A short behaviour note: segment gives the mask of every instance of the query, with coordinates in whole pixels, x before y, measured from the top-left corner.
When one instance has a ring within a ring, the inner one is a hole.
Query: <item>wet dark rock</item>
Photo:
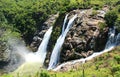
[[[18,69],[18,65],[19,67],[23,62],[23,58],[19,55],[15,53],[14,49],[11,48],[13,47],[9,47],[11,46],[7,44],[9,43],[2,41],[0,41],[0,70],[2,70],[2,72],[6,73],[14,71],[17,67]]]
[[[68,20],[72,18],[70,17],[73,17],[73,15],[77,14],[77,18],[76,18],[73,26],[68,33],[65,40],[63,45],[61,49],[60,62],[60,63],[72,60],[83,58],[90,56],[92,53],[101,51],[102,50],[103,50],[107,41],[108,28],[105,27],[104,30],[101,31],[99,27],[99,23],[103,23],[105,22],[104,19],[103,20],[105,13],[109,10],[107,9],[109,8],[105,7],[101,10],[95,11],[98,13],[94,16],[92,16],[93,11],[92,9],[78,10],[74,10],[69,13]],[[40,44],[42,40],[44,35],[47,30],[51,25],[52,24],[56,21],[54,15],[51,15],[51,18],[47,20],[44,24],[42,28],[44,28],[33,38],[33,42],[31,44],[32,49],[35,51],[37,51],[38,47]],[[45,64],[48,65],[51,53],[52,52],[48,52],[46,58],[47,58]],[[56,41],[54,40],[54,44],[53,41],[48,45],[51,46],[52,46],[50,50],[48,51],[52,51],[54,45]],[[55,31],[54,34],[54,35],[56,35],[51,38],[54,39],[59,36],[58,34],[57,36],[57,31]],[[64,21],[58,18],[60,22],[54,23],[58,25],[54,26],[57,27],[59,26],[59,23]],[[69,69],[69,67],[67,68],[65,68],[65,70]],[[55,29],[57,30],[61,31],[59,29]],[[61,28],[61,25],[60,26]]]
[[[1,39],[0,40],[0,61],[1,63],[4,62],[8,62],[9,60],[10,54],[10,50],[8,48],[7,42]],[[2,38],[4,33],[6,29],[2,27],[0,27],[0,38]],[[0,64],[0,65],[1,65],[2,64]]]
[[[75,21],[75,25],[71,28],[67,35],[61,51],[61,55],[60,60],[62,62],[71,60],[78,59],[82,57],[87,57],[93,53],[94,50],[94,52],[96,51],[98,52],[104,49],[106,41],[107,41],[107,34],[108,30],[105,28],[107,30],[100,31],[99,27],[99,23],[101,22],[103,23],[105,22],[103,18],[104,18],[104,14],[107,12],[102,10],[96,11],[99,12],[95,15],[97,16],[91,17],[92,11],[92,9],[87,9],[85,10],[75,10],[71,12],[70,13],[71,16],[68,17],[68,19],[70,19],[72,15],[76,14],[78,15],[78,17]]]
[[[96,39],[95,46],[95,50],[93,51],[100,51],[104,49],[108,38],[107,35],[108,37],[108,29],[110,28],[104,28],[102,32],[101,31]]]
[[[10,54],[10,50],[9,50],[7,45],[6,42],[4,42],[0,41],[0,61],[3,62],[8,62],[9,60]]]
[[[43,25],[41,30],[38,32],[36,32],[35,37],[34,35],[33,40],[31,44],[30,45],[30,49],[31,47],[32,51],[36,52],[43,39],[43,37],[46,32],[50,27],[50,26],[54,26],[52,25],[54,24],[56,20],[59,15],[59,13],[58,13],[54,15],[50,15],[48,20],[45,21]]]

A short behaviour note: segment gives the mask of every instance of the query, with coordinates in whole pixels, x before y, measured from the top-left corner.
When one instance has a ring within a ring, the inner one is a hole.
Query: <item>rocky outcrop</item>
[[[100,30],[99,23],[105,23],[104,19],[103,19],[105,14],[107,10],[105,8],[107,7],[103,8],[103,10],[99,10],[95,12],[97,13],[93,15],[93,11],[92,9],[80,10],[75,10],[71,12],[70,11],[70,16],[67,18],[71,18],[71,15],[76,14],[78,15],[78,17],[75,22],[75,25],[71,28],[66,37],[66,39],[63,45],[63,47],[61,51],[61,55],[60,60],[62,62],[66,62],[66,61],[78,59],[87,57],[92,54],[92,53],[97,51],[98,52],[104,49],[105,45],[107,40],[108,28],[105,27],[102,31]]]
[[[17,45],[20,45],[18,44],[22,45],[20,43],[22,43],[21,39],[19,42],[19,43],[16,42],[18,41],[13,40],[13,37],[11,37],[7,34],[6,36],[6,32],[8,30],[4,27],[0,27],[0,74],[3,73],[7,73],[13,71],[17,68],[19,67],[17,66],[19,66],[23,63],[24,59],[23,58],[19,53],[21,53],[23,52],[19,52],[17,49]],[[10,38],[9,39],[4,37],[9,36]],[[20,51],[21,49],[22,51],[22,48],[18,47]],[[13,43],[13,42],[18,43],[16,44]]]
[[[43,37],[45,33],[50,27],[51,25],[52,27],[59,15],[59,13],[58,13],[54,15],[50,15],[48,20],[45,22],[44,23],[40,31],[35,33],[35,36],[33,37],[33,41],[30,46],[33,51],[37,51],[38,48],[42,41]]]
[[[9,51],[5,42],[0,41],[0,61],[8,61],[10,56],[10,51]]]
[[[105,45],[107,41],[108,32],[108,28],[106,27],[105,27],[101,30],[99,23],[105,23],[104,18],[105,13],[109,10],[108,9],[106,6],[101,10],[97,10],[97,11],[92,9],[78,10],[74,10],[69,13],[68,20],[75,14],[79,15],[78,16],[76,20],[75,19],[75,23],[68,33],[67,35],[61,51],[60,62],[61,63],[72,60],[88,57],[89,56],[95,52],[98,52],[104,49]],[[57,28],[55,29],[54,27],[49,45],[52,47],[48,50],[51,51],[52,51],[53,48],[56,41],[56,39],[59,35],[61,30],[61,23],[60,26],[58,24],[62,22],[64,20],[61,18],[56,20],[57,16],[58,18],[58,13],[57,15],[52,15],[44,24],[42,28],[42,30],[37,33],[36,34],[33,39],[33,42],[31,43],[31,47],[33,51],[37,51],[37,49],[40,44],[45,33],[50,26],[54,24],[55,20],[57,25],[55,25],[53,26]],[[46,65],[46,67],[49,62],[50,56],[52,52],[48,52],[46,58],[47,56],[45,63]],[[57,22],[57,20],[59,21],[61,22]]]
[[[2,38],[6,29],[2,27],[0,27],[0,70],[4,68],[4,66],[5,66],[9,63],[10,59],[10,52],[11,52],[8,48],[7,42],[2,39],[4,38]],[[1,73],[1,72],[0,71],[0,73]]]
[[[84,68],[84,63],[89,62],[97,61],[96,60],[96,58],[101,57],[103,54],[108,52],[116,48],[114,47],[110,47],[110,48],[106,50],[102,50],[104,51],[98,53],[97,51],[97,53],[93,53],[93,54],[86,58],[83,58],[79,59],[66,62],[61,64],[55,68],[54,67],[53,71],[57,71],[64,72],[72,70],[78,70],[80,66],[81,67]]]

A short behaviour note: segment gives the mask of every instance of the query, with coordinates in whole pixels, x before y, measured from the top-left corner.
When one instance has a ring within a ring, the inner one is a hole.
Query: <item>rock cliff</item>
[[[97,9],[96,14],[93,15],[94,10],[90,9],[85,9],[87,10],[75,10],[69,13],[71,14],[71,15],[76,13],[78,16],[78,17],[75,22],[74,26],[70,30],[66,37],[66,39],[63,46],[61,53],[60,61],[63,62],[70,60],[78,59],[80,58],[87,57],[93,53],[94,52],[98,52],[104,49],[107,39],[108,29],[107,27],[104,27],[102,31],[100,28],[100,23],[105,23],[104,18],[104,16],[106,12],[106,10],[98,10]]]
[[[109,28],[105,26],[103,26],[105,24],[104,17],[104,16],[109,9],[109,8],[105,6],[105,7],[102,8],[102,10],[85,9],[80,9],[74,10],[70,12],[69,13],[68,20],[73,16],[71,15],[77,14],[78,16],[73,26],[70,30],[67,35],[64,43],[61,50],[60,63],[61,63],[72,60],[88,57],[90,55],[94,52],[98,52],[104,49],[105,45],[107,41],[108,35],[108,30]],[[33,51],[37,51],[37,49],[41,42],[44,34],[50,26],[54,26],[54,27],[52,35],[53,34],[59,30],[54,28],[59,28],[60,30],[62,26],[56,26],[57,21],[55,20],[58,19],[62,21],[65,19],[59,19],[58,14],[57,15],[53,15],[44,23],[43,28],[40,32],[37,33],[33,39],[33,43],[32,41],[31,46],[33,50]],[[53,38],[60,36],[56,34],[57,35],[56,37],[54,34],[50,40],[50,44],[48,45],[53,47],[48,48],[48,53],[47,58],[45,63],[47,64],[48,63],[50,58],[50,54],[52,53],[52,49],[50,48],[53,48],[55,43],[57,41],[53,41]],[[102,23],[103,24],[102,27],[101,26]],[[59,21],[58,23],[60,23]]]

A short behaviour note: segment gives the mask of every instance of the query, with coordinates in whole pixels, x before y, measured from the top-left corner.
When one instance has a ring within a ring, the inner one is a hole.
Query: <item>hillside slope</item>
[[[86,64],[79,65],[77,69],[71,69],[70,71],[58,72],[49,71],[43,70],[40,72],[40,71],[35,74],[26,76],[25,75],[21,77],[120,77],[120,55],[119,57],[120,53],[120,46],[119,46],[115,48],[111,51],[101,55],[97,57],[92,60],[85,63]],[[4,77],[15,77],[11,74],[7,75],[9,74],[1,76]],[[19,74],[18,77],[20,77]]]

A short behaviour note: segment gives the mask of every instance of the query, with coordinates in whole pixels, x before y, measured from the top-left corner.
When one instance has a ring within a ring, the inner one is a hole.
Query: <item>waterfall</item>
[[[120,45],[120,33],[118,33],[116,37],[116,46]]]
[[[100,55],[111,50],[116,46],[117,46],[117,43],[119,39],[120,41],[120,36],[118,35],[120,35],[119,33],[116,37],[115,33],[116,31],[115,32],[115,27],[111,28],[109,30],[108,37],[109,35],[108,40],[105,46],[105,49],[102,51],[94,53],[90,56],[84,59],[86,60],[90,60],[95,57]]]
[[[108,40],[105,46],[105,49],[102,51],[94,53],[90,56],[84,59],[84,61],[86,60],[90,60],[95,57],[100,55],[111,50],[115,47],[117,42],[116,39],[117,36],[115,36],[115,27],[111,28],[109,30],[108,37],[109,35]],[[119,38],[119,37],[118,36],[118,38]],[[83,63],[84,63],[85,62],[83,62]]]
[[[43,38],[42,42],[39,47],[37,52],[34,54],[38,56],[36,57],[39,57],[41,63],[43,64],[44,61],[46,57],[47,50],[47,46],[52,32],[52,28],[54,27],[50,27],[49,29],[45,34]]]
[[[109,29],[109,34],[108,32],[109,37],[105,47],[105,49],[107,49],[112,46],[115,46],[113,47],[120,45],[120,34],[119,32],[116,36],[115,33],[116,35],[115,31],[116,33],[115,27]]]
[[[60,55],[60,51],[63,43],[64,43],[65,35],[66,37],[67,33],[72,26],[74,21],[77,17],[77,15],[74,15],[74,17],[70,19],[67,25],[67,27],[64,31],[65,26],[65,25],[67,18],[68,15],[66,15],[65,20],[64,22],[62,31],[63,31],[62,33],[57,40],[57,41],[54,48],[52,52],[52,54],[50,58],[50,62],[49,65],[48,70],[55,68],[59,60]]]
[[[120,34],[119,32],[116,36],[115,34],[116,30],[115,32],[115,27],[111,28],[109,30],[108,37],[109,35],[108,40],[107,42],[104,50],[99,52],[96,52],[91,55],[88,57],[76,60],[69,62],[64,63],[60,65],[54,69],[52,70],[56,71],[60,69],[62,67],[67,66],[68,63],[69,65],[72,64],[72,65],[79,62],[84,63],[89,60],[93,59],[93,58],[98,56],[106,52],[110,51],[116,46],[120,45]]]
[[[52,32],[52,28],[51,26],[45,34],[42,41],[41,45],[39,47],[37,52],[35,52],[35,53],[27,49],[27,48],[24,43],[20,40],[19,40],[16,38],[10,38],[8,41],[8,45],[9,45],[11,49],[10,53],[10,57],[8,58],[10,58],[9,62],[6,62],[6,65],[2,67],[3,71],[8,72],[9,72],[13,71],[17,69],[17,71],[22,72],[20,71],[25,71],[26,69],[23,70],[23,67],[30,66],[28,65],[33,63],[36,64],[36,63],[39,64],[39,67],[42,65],[45,59],[47,51],[47,46]]]
[[[109,30],[108,36],[109,34],[108,40],[106,44],[105,49],[109,49],[108,48],[115,45],[115,27],[111,28]]]
[[[64,33],[66,21],[67,21],[68,13],[65,17],[62,29],[62,35]]]

